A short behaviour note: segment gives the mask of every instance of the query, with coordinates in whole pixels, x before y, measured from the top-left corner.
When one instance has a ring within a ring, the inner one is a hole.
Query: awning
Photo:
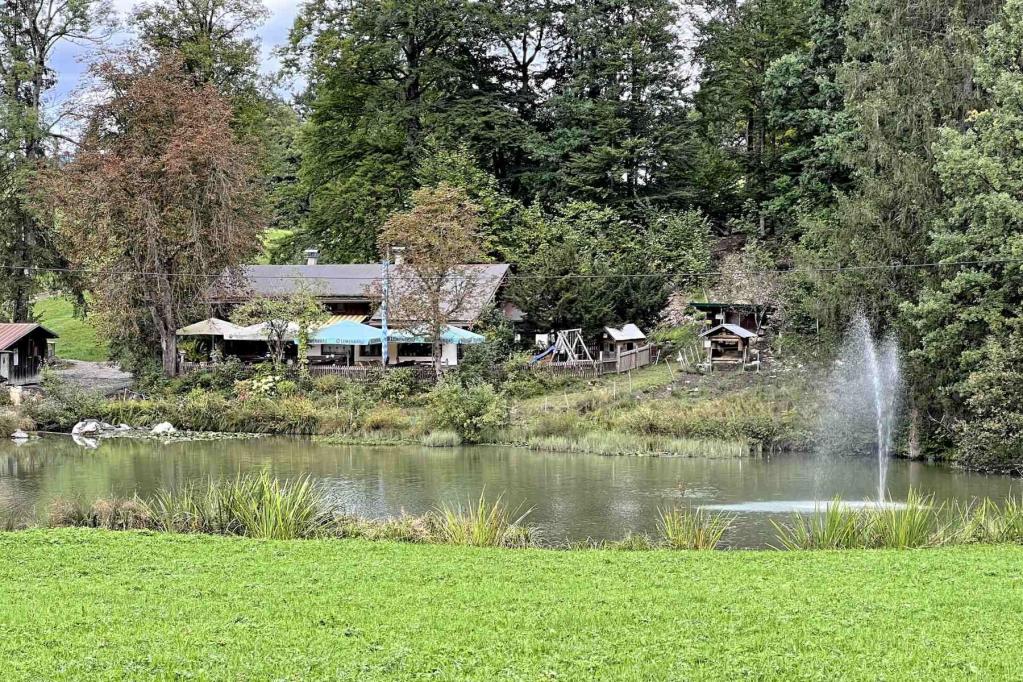
[[[464,329],[448,325],[441,335],[441,340],[446,343],[451,343],[459,345],[470,345],[482,343],[486,340],[484,336]],[[393,341],[403,343],[428,343],[429,339],[424,335],[415,333],[405,330],[394,330],[389,333],[388,338]]]
[[[175,332],[179,336],[226,336],[230,334],[238,332],[242,328],[230,322],[214,317],[180,328]]]
[[[348,314],[342,315],[333,315],[328,318],[323,325],[324,328],[338,323],[348,321],[358,323],[364,323],[369,316],[364,314]]]
[[[317,344],[348,345],[369,345],[382,343],[382,330],[374,327],[349,320],[343,320],[320,328],[310,334],[309,342]]]
[[[267,341],[269,336],[267,330],[267,323],[261,323],[242,327],[231,333],[223,335],[226,340],[245,341]],[[299,328],[297,324],[289,322],[285,336],[286,339],[294,338],[298,334]]]

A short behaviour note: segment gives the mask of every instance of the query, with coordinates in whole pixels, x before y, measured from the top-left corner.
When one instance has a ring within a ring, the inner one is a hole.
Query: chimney
[[[306,257],[306,264],[310,266],[314,266],[318,264],[319,254],[319,250],[315,248],[309,248],[311,249],[306,249],[304,253]]]
[[[401,246],[396,246],[390,248],[393,259],[393,264],[398,267],[404,263],[404,255],[405,247]]]

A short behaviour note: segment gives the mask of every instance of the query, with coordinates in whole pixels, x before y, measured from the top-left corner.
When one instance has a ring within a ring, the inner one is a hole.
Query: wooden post
[[[669,373],[670,381],[673,383],[675,380],[674,373],[670,365],[670,362],[666,356],[665,357],[665,363],[668,369]]]

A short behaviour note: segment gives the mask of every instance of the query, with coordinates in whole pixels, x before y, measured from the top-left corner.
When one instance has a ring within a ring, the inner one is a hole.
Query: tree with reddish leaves
[[[91,68],[98,88],[85,116],[83,139],[70,162],[43,181],[44,204],[52,210],[68,261],[90,273],[88,279],[97,310],[112,341],[144,347],[147,334],[160,345],[164,373],[177,374],[176,330],[192,315],[204,310],[205,297],[216,280],[239,264],[259,246],[257,237],[265,225],[263,197],[258,169],[251,151],[231,132],[232,104],[211,85],[199,85],[188,75],[180,54],[169,51],[150,58],[133,53],[102,61]]]

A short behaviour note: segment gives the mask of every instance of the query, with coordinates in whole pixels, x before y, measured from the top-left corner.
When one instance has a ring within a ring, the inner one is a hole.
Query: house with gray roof
[[[379,328],[383,325],[381,301],[384,282],[384,268],[380,263],[320,264],[315,252],[310,252],[308,262],[302,265],[247,265],[221,282],[213,296],[216,310],[223,317],[229,317],[231,309],[255,297],[284,297],[302,291],[309,291],[319,300],[331,315],[325,327],[347,321]],[[521,312],[502,297],[510,267],[506,264],[467,264],[459,266],[451,280],[466,286],[452,285],[448,324],[455,329],[472,330],[487,309],[495,307],[512,322]],[[404,273],[401,262],[390,266],[387,273],[389,296],[388,327],[392,330],[409,331],[407,340],[394,340],[388,349],[390,363],[432,362],[432,351],[429,344],[413,338],[422,321],[402,319],[396,312],[410,307],[401,305],[402,295],[414,295],[409,286],[415,287],[415,277]],[[380,363],[381,345],[343,346],[339,344],[313,344],[310,349],[310,362],[365,364]],[[460,343],[445,343],[443,351],[445,364],[456,364],[461,351]]]

